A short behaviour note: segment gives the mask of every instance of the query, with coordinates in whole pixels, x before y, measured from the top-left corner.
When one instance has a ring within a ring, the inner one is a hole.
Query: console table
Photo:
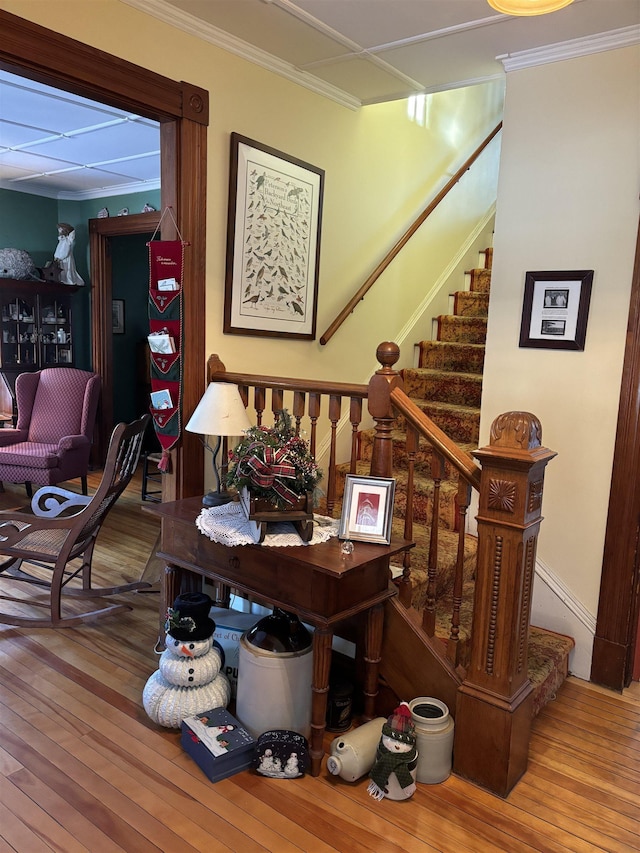
[[[333,635],[336,624],[359,613],[366,613],[365,649],[364,717],[374,718],[382,640],[384,602],[397,591],[390,582],[389,557],[413,546],[412,542],[394,538],[389,546],[357,542],[351,555],[342,554],[340,541],[336,538],[319,544],[282,547],[259,545],[227,546],[213,542],[198,530],[195,521],[202,508],[200,496],[145,508],[161,519],[160,549],[157,556],[167,564],[161,585],[160,629],[163,640],[166,610],[181,591],[193,587],[195,576],[205,577],[246,594],[259,603],[276,606],[295,613],[300,619],[314,627],[311,737],[310,750],[312,775],[317,776],[321,767]]]

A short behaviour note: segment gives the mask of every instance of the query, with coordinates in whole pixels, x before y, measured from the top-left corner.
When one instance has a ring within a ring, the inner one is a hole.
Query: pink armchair
[[[19,374],[15,386],[18,417],[16,429],[0,429],[0,482],[25,483],[27,493],[31,498],[33,482],[39,486],[50,485],[80,477],[83,495],[87,495],[87,475],[93,431],[101,388],[101,380],[97,374],[73,368],[46,368],[38,372]]]

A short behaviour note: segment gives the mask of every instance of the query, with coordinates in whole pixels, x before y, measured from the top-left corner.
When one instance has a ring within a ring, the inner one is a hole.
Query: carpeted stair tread
[[[422,399],[411,398],[415,405],[429,417],[456,443],[478,443],[479,437],[480,408]]]
[[[438,340],[442,342],[448,342],[482,344],[484,345],[486,339],[487,325],[487,320],[483,317],[463,317],[452,315],[440,315],[438,318]]]
[[[419,342],[419,367],[478,373],[482,373],[485,353],[485,344],[460,343],[425,340]]]
[[[476,291],[459,291],[453,294],[454,304],[454,315],[459,316],[472,317],[482,317],[486,318],[488,316],[489,294]]]
[[[491,277],[491,269],[485,269],[477,268],[469,271],[470,281],[470,291],[489,292]]]
[[[410,397],[470,406],[480,408],[482,389],[482,374],[449,371],[430,368],[410,368],[402,371],[405,392]]]

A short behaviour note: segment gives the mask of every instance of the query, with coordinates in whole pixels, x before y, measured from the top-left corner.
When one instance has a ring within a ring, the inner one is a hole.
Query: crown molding
[[[198,38],[287,79],[337,103],[352,110],[357,110],[362,106],[362,102],[344,91],[300,70],[293,65],[253,46],[185,12],[178,13],[175,8],[159,0],[120,0],[125,4]]]
[[[532,49],[498,56],[497,59],[502,62],[504,68],[507,73],[516,70],[584,56],[596,53],[618,49],[640,43],[640,26],[631,26],[612,31],[606,34],[596,35],[558,43],[540,48]]]
[[[21,182],[19,186],[15,182],[8,180],[0,180],[0,189],[6,190],[58,200],[75,201],[80,201],[130,195],[136,193],[159,190],[161,189],[161,183],[159,179],[139,182],[133,182],[115,187],[74,192],[68,191],[50,190],[40,187],[28,186],[28,182]]]

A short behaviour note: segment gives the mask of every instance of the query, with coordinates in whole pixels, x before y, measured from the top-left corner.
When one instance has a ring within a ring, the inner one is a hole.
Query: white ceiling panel
[[[559,59],[564,49],[584,52],[640,42],[640,0],[576,0],[559,12],[533,17],[512,17],[496,13],[485,0],[119,0],[148,15],[256,63],[352,108],[424,92],[436,92],[504,76],[503,57],[529,62]],[[160,186],[159,128],[156,123],[0,71],[0,186],[70,198],[97,197],[136,188]]]

